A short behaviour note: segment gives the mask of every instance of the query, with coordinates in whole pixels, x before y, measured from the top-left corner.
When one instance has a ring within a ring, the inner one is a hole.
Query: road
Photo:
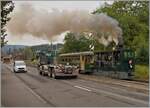
[[[1,67],[2,67],[1,82],[1,102],[2,106],[9,107],[63,107],[148,107],[149,97],[148,93],[143,93],[136,91],[130,89],[130,90],[123,88],[119,86],[105,84],[78,78],[76,79],[55,79],[47,77],[40,76],[37,71],[36,68],[30,67],[28,67],[28,72],[26,73],[13,73],[11,65],[2,64]]]

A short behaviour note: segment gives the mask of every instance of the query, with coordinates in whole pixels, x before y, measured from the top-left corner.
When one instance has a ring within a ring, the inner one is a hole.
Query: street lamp
[[[112,49],[114,52],[115,48],[115,47],[113,47]]]

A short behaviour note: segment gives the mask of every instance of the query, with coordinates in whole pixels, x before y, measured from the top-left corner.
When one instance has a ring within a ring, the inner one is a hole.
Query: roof
[[[87,52],[83,52],[73,53],[69,53],[61,54],[58,56],[72,56],[85,55],[93,55],[95,54],[91,51],[85,51]]]
[[[24,61],[18,60],[16,60],[15,63],[17,62],[18,63],[24,63]]]
[[[110,50],[102,51],[94,51],[95,55],[97,53],[110,53],[123,51],[133,51],[130,49],[122,49],[118,50],[113,50],[115,51],[112,50],[108,51]]]

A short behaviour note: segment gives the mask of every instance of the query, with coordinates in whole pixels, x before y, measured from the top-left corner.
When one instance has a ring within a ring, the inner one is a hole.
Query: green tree
[[[23,54],[24,52],[24,57],[26,60],[30,60],[36,57],[35,56],[35,55],[33,51],[30,47],[25,47],[27,48],[24,48]]]
[[[99,51],[106,50],[105,46],[102,44],[98,42],[99,41],[95,39],[95,38],[87,36],[87,34],[82,33],[78,34],[69,32],[69,34],[68,32],[65,36],[64,42],[65,40],[65,42],[61,50],[60,49],[60,53],[64,53],[77,52],[89,51],[93,49],[90,48],[90,45],[94,46],[94,51]],[[109,47],[110,47],[109,45],[108,48],[106,49],[110,49]]]
[[[110,5],[106,3],[105,4],[104,6],[96,9],[93,13],[94,14],[105,13],[109,16],[113,17],[114,19],[118,20],[119,24],[123,31],[124,47],[133,49],[137,53],[137,57],[138,61],[143,61],[143,63],[146,63],[148,60],[148,51],[149,25],[149,1],[116,1],[111,5]],[[144,57],[143,54],[143,50],[144,52]]]
[[[73,33],[69,32],[71,33],[67,33],[64,40],[65,42],[63,46],[63,47],[60,52],[63,53],[76,52],[87,51],[91,50],[89,48],[90,43],[91,45],[91,40],[87,39],[84,34],[77,34]]]
[[[11,18],[7,15],[11,14],[9,13],[13,11],[14,7],[14,3],[11,1],[1,1],[1,47],[2,47],[8,42],[6,41],[5,40],[6,35],[7,36],[5,27],[7,23],[10,19]]]

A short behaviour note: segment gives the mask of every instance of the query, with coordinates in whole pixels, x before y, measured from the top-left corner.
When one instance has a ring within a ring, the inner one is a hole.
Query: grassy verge
[[[32,61],[30,60],[25,60],[25,61],[28,66],[32,66],[36,67],[37,65],[37,60]]]
[[[135,79],[144,80],[149,80],[149,66],[147,65],[136,65],[135,68]]]

